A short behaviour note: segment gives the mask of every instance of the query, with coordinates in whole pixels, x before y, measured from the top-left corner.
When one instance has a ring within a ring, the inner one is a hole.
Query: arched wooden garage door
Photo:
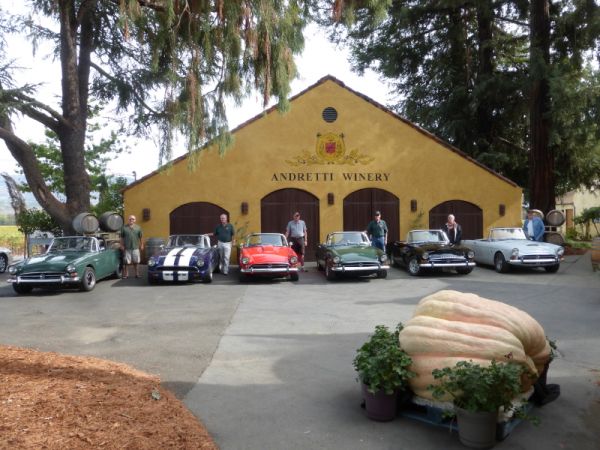
[[[388,242],[393,242],[399,239],[399,199],[393,194],[385,190],[373,188],[366,188],[354,192],[350,194],[344,199],[343,210],[343,226],[345,231],[360,231],[365,230],[372,219],[375,211],[380,210],[383,218],[388,226]]]
[[[429,211],[429,228],[436,229],[440,228],[446,223],[448,214],[452,214],[456,217],[456,222],[460,224],[462,228],[462,235],[463,239],[478,239],[483,237],[483,223],[482,210],[477,205],[461,200],[451,200],[439,204]]]
[[[220,222],[219,215],[224,214],[229,215],[228,211],[214,204],[206,202],[194,202],[182,205],[172,211],[169,216],[170,220],[170,234],[197,234],[212,233],[216,227]],[[216,242],[213,237],[210,241]]]
[[[308,261],[315,261],[315,248],[319,241],[319,237],[320,229],[319,202],[318,198],[305,191],[297,189],[283,189],[273,192],[264,197],[261,201],[261,232],[273,232],[284,233],[288,222],[292,220],[292,216],[295,211],[299,211],[301,215],[301,219],[306,222],[308,233],[308,246],[306,249],[305,259]]]

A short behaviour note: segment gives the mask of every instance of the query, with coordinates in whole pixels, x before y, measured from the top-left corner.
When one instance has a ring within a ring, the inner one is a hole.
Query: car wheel
[[[420,274],[421,270],[418,259],[416,257],[412,257],[409,261],[407,266],[409,274],[413,276],[417,276]]]
[[[336,279],[336,275],[334,271],[332,269],[330,265],[326,261],[325,269],[324,267],[326,279],[330,281],[332,281]]]
[[[242,283],[244,283],[248,281],[248,277],[245,273],[241,273],[240,271],[239,277],[239,281]]]
[[[203,282],[206,283],[211,283],[213,280],[213,271],[209,269],[203,278]]]
[[[508,272],[509,268],[509,264],[506,261],[502,253],[500,252],[499,252],[495,254],[494,258],[494,262],[495,270],[499,273],[504,273]]]
[[[549,266],[545,266],[544,269],[549,273],[555,273],[559,270],[560,264],[556,264],[556,265]]]
[[[6,255],[2,254],[0,254],[0,273],[4,273],[6,271],[8,263],[8,258]]]
[[[80,289],[83,291],[89,291],[93,290],[96,284],[96,278],[94,269],[90,267],[86,267],[83,273]]]
[[[472,272],[473,268],[471,267],[460,267],[455,269],[458,274],[464,275],[469,274]]]
[[[31,292],[33,288],[32,286],[26,285],[13,284],[13,288],[16,293],[19,294],[26,294]]]
[[[297,281],[299,280],[299,276],[298,272],[291,272],[290,275],[290,280],[293,281]]]
[[[377,273],[377,278],[386,278],[388,274],[387,270],[379,270]]]
[[[158,281],[157,280],[150,276],[148,276],[148,284],[150,285],[154,285],[158,284]]]

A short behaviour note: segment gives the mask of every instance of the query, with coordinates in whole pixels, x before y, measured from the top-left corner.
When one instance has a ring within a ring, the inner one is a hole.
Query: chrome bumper
[[[381,265],[379,266],[331,266],[331,270],[335,272],[376,272],[382,270],[386,270],[390,269],[390,265]]]
[[[426,263],[422,263],[418,265],[421,267],[426,268],[431,268],[450,267],[454,268],[471,267],[475,267],[477,263],[473,262],[457,263],[447,263],[430,262]]]
[[[525,260],[520,259],[512,260],[512,259],[507,261],[510,265],[525,266],[539,266],[552,265],[559,264],[561,260],[558,258],[545,258],[547,259]]]
[[[9,278],[6,282],[19,285],[20,284],[40,284],[49,285],[54,284],[58,285],[65,284],[75,284],[80,282],[82,280],[78,277],[59,276],[61,278],[36,278],[34,279],[30,278],[22,279],[21,277]]]
[[[240,272],[250,274],[257,273],[261,274],[262,273],[269,273],[273,274],[282,273],[288,273],[297,272],[300,270],[296,267],[288,268],[287,269],[281,268],[256,268],[250,267],[245,269],[243,268],[240,269]]]

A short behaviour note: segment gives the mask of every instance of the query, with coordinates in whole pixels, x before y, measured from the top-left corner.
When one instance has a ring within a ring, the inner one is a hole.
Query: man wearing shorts
[[[305,248],[307,244],[307,228],[305,222],[300,219],[300,213],[296,211],[293,215],[293,219],[287,225],[285,235],[286,237],[292,245],[292,249],[297,253],[301,268],[300,270],[305,271],[304,264],[304,260]]]
[[[142,232],[141,227],[136,224],[136,217],[132,215],[128,217],[128,223],[121,229],[121,248],[124,253],[124,258],[123,277],[124,279],[128,278],[128,266],[133,265],[136,278],[140,278],[139,268],[138,268],[141,258],[141,252],[143,249]]]

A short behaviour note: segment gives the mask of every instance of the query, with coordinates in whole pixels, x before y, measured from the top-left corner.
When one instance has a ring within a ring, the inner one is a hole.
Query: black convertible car
[[[443,230],[413,230],[408,233],[406,241],[396,241],[388,248],[393,263],[407,268],[410,275],[417,276],[425,270],[449,268],[454,269],[460,274],[469,274],[475,265],[474,258],[474,253],[470,248],[459,245],[452,245]]]

